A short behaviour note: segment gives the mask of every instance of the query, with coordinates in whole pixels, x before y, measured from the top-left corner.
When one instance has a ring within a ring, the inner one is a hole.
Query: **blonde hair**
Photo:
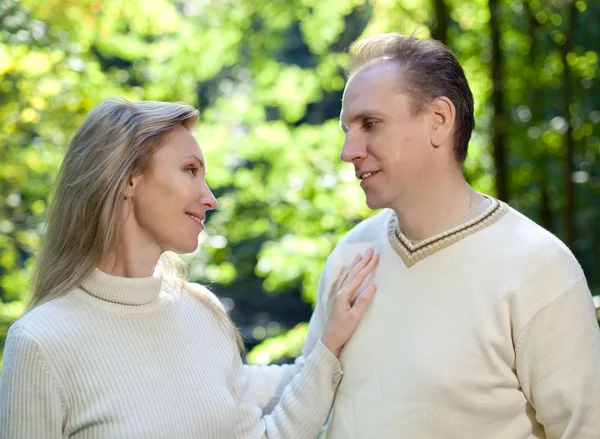
[[[162,145],[162,141],[168,132],[180,125],[189,130],[198,122],[199,111],[187,104],[146,101],[133,103],[122,99],[109,99],[92,109],[74,136],[64,157],[54,189],[40,251],[36,259],[29,309],[65,294],[80,285],[83,280],[92,273],[106,255],[117,246],[121,229],[121,214],[126,187],[131,176],[141,174],[149,168],[152,156]],[[164,279],[191,293],[212,311],[223,326],[233,332],[238,347],[243,351],[243,342],[239,332],[224,310],[207,295],[187,283],[187,266],[175,253],[165,252],[159,262],[164,274]]]

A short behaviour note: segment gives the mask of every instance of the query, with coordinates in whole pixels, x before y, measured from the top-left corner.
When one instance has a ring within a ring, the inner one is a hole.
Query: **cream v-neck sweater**
[[[97,270],[80,288],[38,307],[24,316],[11,326],[4,351],[4,362],[0,380],[0,439],[56,439],[60,438],[93,439],[186,439],[315,438],[326,419],[342,373],[337,358],[319,342],[302,370],[286,388],[280,402],[271,415],[263,417],[250,392],[249,373],[243,366],[232,335],[224,331],[212,313],[196,298],[160,278],[130,279],[110,276]],[[217,301],[207,290],[201,288],[199,293]],[[253,382],[252,387],[260,389],[260,383]]]
[[[492,199],[487,209],[454,229],[414,244],[400,234],[395,213],[386,209],[361,223],[345,236],[330,256],[321,280],[316,308],[311,320],[303,353],[309,355],[320,335],[332,304],[331,286],[343,265],[349,263],[356,254],[372,247],[380,254],[380,261],[371,279],[377,286],[377,294],[353,337],[339,356],[345,373],[334,402],[327,439],[536,439],[600,439],[600,334],[590,293],[582,270],[570,251],[555,237],[504,203]]]

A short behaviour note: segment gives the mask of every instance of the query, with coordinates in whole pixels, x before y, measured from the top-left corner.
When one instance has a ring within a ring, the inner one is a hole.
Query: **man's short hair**
[[[347,73],[348,79],[366,66],[381,61],[392,62],[399,67],[403,79],[399,84],[402,92],[408,94],[413,102],[413,116],[418,115],[425,106],[435,98],[444,96],[451,100],[456,108],[456,123],[454,135],[454,154],[460,164],[464,163],[467,155],[468,144],[475,126],[473,96],[462,68],[451,50],[442,43],[436,40],[421,39],[396,33],[388,33],[374,36],[357,42],[350,47],[351,60]]]

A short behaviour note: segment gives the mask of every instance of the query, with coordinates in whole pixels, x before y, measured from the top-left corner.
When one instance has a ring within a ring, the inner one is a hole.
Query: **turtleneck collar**
[[[138,278],[130,278],[114,276],[107,274],[96,268],[81,284],[81,289],[89,295],[101,300],[118,306],[133,307],[145,307],[150,306],[159,300],[163,279],[161,275],[154,274],[154,276]]]

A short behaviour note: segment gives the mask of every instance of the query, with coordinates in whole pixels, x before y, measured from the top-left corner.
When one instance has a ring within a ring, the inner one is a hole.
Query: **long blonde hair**
[[[153,155],[162,145],[162,141],[168,132],[180,125],[189,130],[198,122],[199,111],[187,104],[146,101],[132,103],[123,99],[109,99],[92,109],[74,136],[65,155],[58,175],[49,209],[40,251],[36,259],[29,309],[65,294],[78,286],[100,263],[105,255],[117,246],[120,235],[122,206],[126,187],[131,176],[140,174],[148,169]],[[164,273],[164,279],[174,283],[198,297],[216,316],[221,324],[233,332],[238,347],[243,351],[243,342],[239,332],[224,310],[207,295],[187,285],[187,265],[175,253],[165,252],[158,261]]]

